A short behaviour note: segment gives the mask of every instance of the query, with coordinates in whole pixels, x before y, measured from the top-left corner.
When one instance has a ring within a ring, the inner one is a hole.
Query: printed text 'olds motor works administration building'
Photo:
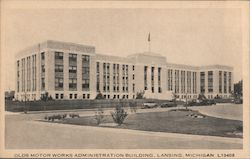
[[[181,99],[190,99],[197,98],[199,94],[203,94],[208,98],[213,98],[218,95],[224,98],[228,98],[233,90],[233,67],[218,65],[203,66],[197,67],[197,66],[173,64],[166,61],[166,57],[151,52],[139,53],[131,55],[127,57],[109,56],[95,53],[95,47],[71,43],[48,40],[47,42],[40,43],[17,54],[16,69],[16,90],[15,99],[20,100],[39,100],[46,91],[54,99],[94,99],[100,91],[106,99],[131,99],[136,98],[136,93],[145,91],[145,98],[162,99],[171,99],[174,93]]]

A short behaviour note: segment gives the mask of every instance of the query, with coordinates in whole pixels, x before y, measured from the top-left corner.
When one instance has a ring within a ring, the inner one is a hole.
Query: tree
[[[240,80],[240,81],[234,84],[234,93],[233,93],[236,98],[239,98],[243,96],[242,88],[243,86],[243,80]]]
[[[144,96],[145,92],[143,91],[139,91],[141,92],[137,92],[136,95],[136,99],[144,99]]]
[[[46,91],[43,95],[42,93],[41,100],[47,102],[49,98],[49,93]],[[44,110],[46,110],[46,104],[44,104]]]
[[[95,99],[105,99],[103,96],[101,92],[97,92],[99,93],[97,94]]]
[[[203,101],[207,99],[205,95],[203,94],[199,94],[198,99],[199,100]]]

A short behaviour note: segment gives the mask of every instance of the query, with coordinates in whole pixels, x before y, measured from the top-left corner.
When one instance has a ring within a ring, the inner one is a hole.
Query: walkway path
[[[230,104],[226,103],[228,104],[219,104],[211,106],[207,106],[191,107],[190,108],[194,110],[198,110],[201,113],[210,116],[221,118],[236,120],[243,120],[243,109],[242,104]]]

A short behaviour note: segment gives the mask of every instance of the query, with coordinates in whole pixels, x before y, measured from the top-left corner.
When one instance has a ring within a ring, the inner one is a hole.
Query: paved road
[[[167,133],[138,131],[136,130],[130,130],[107,128],[103,128],[71,125],[48,123],[36,121],[36,119],[41,119],[45,114],[10,114],[5,116],[6,122],[6,149],[21,149],[19,148],[27,149],[66,149],[82,149],[89,148],[116,149],[114,148],[123,149],[198,149],[238,149],[242,148],[242,139],[217,137],[205,136],[190,135]]]

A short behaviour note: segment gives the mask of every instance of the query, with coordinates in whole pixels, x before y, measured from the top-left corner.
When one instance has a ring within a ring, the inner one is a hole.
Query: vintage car
[[[167,107],[176,107],[177,106],[176,102],[172,101],[167,101],[169,102],[165,102],[160,105],[162,108]]]
[[[145,102],[144,104],[143,102],[143,107],[141,108],[154,108],[158,106],[158,104],[154,102]]]

